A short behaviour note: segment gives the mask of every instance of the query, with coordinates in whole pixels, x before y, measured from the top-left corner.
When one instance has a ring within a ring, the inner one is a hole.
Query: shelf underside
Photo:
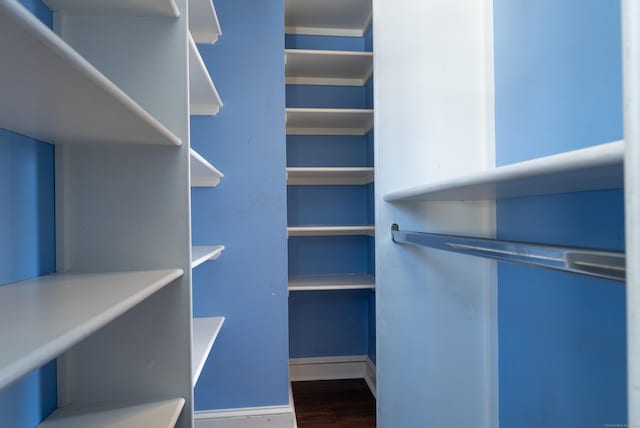
[[[222,244],[217,246],[192,246],[192,263],[191,265],[192,269],[202,264],[207,261],[217,259],[222,253],[225,248]]]
[[[193,384],[195,385],[199,377],[209,355],[216,339],[225,320],[225,317],[213,317],[209,318],[193,318],[193,324],[192,347],[192,376]]]
[[[306,276],[293,276],[289,277],[288,288],[291,291],[311,291],[334,290],[375,289],[375,278],[371,275],[349,274],[351,275],[328,275]]]
[[[618,141],[596,146],[509,165],[482,172],[391,192],[384,195],[384,200],[389,202],[416,201],[492,200],[573,192],[623,188],[623,173],[624,141]]]
[[[372,5],[371,0],[285,0],[285,33],[292,34],[327,35],[358,37],[362,37],[371,21],[372,11]]]
[[[369,52],[352,52],[342,51],[308,50],[286,49],[285,53],[286,57],[286,84],[317,85],[363,86],[371,76],[373,68],[373,54]]]
[[[289,167],[287,170],[287,185],[362,185],[372,183],[374,178],[374,169],[369,167]]]
[[[170,428],[174,427],[185,403],[184,397],[175,399],[148,403],[130,403],[126,402],[114,403],[73,404],[56,410],[40,424],[37,428],[136,428],[141,427]]]
[[[179,11],[174,0],[111,0],[107,1],[101,0],[43,0],[46,5],[54,11],[72,14],[103,15],[117,15],[148,16],[179,17]]]
[[[200,44],[214,44],[221,34],[221,29],[215,9],[212,0],[189,0],[189,30],[195,42]]]
[[[0,389],[50,360],[110,322],[183,274],[182,269],[117,273],[85,274],[53,274],[11,284],[0,287],[0,325],[13,327],[0,329]]]
[[[208,70],[204,62],[192,36],[190,34],[189,39],[189,83],[190,105],[190,115],[216,115],[222,106],[222,101],[211,78]]]
[[[217,186],[224,175],[199,154],[191,148],[190,153],[191,186],[192,187],[213,187]]]
[[[364,226],[290,226],[287,228],[288,232],[288,236],[339,236],[362,235],[374,236],[375,230],[374,226],[370,225],[366,225]]]
[[[287,118],[286,131],[287,135],[364,135],[372,129],[373,125],[373,110],[369,109],[331,109],[309,108],[286,108],[286,114]]]
[[[0,71],[0,127],[49,143],[127,143],[173,145],[181,145],[181,140],[143,109],[16,1],[2,1],[0,5],[0,56],[4,59]]]

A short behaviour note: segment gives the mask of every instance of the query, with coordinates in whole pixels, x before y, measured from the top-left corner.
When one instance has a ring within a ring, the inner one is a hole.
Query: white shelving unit
[[[370,0],[325,0],[321,1],[307,0],[285,0],[285,32],[289,34],[326,35],[355,37],[362,37],[371,21],[372,13],[372,5]]]
[[[190,32],[195,42],[199,44],[214,44],[222,33],[219,21],[215,9],[211,0],[189,0],[189,26]]]
[[[375,230],[374,226],[370,225],[360,226],[290,226],[287,228],[288,232],[288,236],[339,236],[362,235],[367,235],[374,236]]]
[[[405,201],[484,200],[489,200],[562,193],[619,188],[623,187],[624,176],[623,172],[624,142],[618,141],[500,167],[490,170],[391,192],[384,195],[384,200],[390,202]]]
[[[189,34],[189,69],[190,107],[191,115],[216,115],[223,104],[194,40]]]
[[[191,149],[190,151],[191,173],[191,187],[213,187],[217,186],[224,175],[199,154],[195,150]]]
[[[225,248],[222,244],[217,246],[196,246],[192,247],[192,263],[191,267],[193,269],[207,261],[216,260],[222,253]]]
[[[287,185],[362,185],[372,183],[374,178],[374,169],[370,167],[289,167],[287,170]]]
[[[46,5],[54,11],[65,11],[66,13],[77,14],[115,15],[146,16],[160,16],[176,18],[180,16],[179,10],[176,4],[175,0],[115,0],[106,2],[99,0],[43,0]]]
[[[312,108],[286,108],[286,115],[287,119],[286,130],[287,135],[364,135],[372,129],[373,125],[373,110],[369,109],[334,109]]]
[[[293,276],[289,277],[289,283],[288,287],[289,291],[317,291],[340,290],[367,289],[375,289],[375,278],[371,275],[361,275],[351,274],[349,275],[326,275],[304,276]]]
[[[215,341],[220,331],[225,320],[225,317],[213,317],[209,318],[193,318],[192,355],[192,376],[193,384],[196,384]]]
[[[101,403],[81,405],[72,405],[58,409],[43,421],[37,428],[99,428],[103,427],[118,428],[148,427],[165,428],[173,428],[186,402],[182,397],[178,399],[147,403],[120,403],[116,404],[110,403],[105,404]]]
[[[336,51],[318,50],[285,49],[286,67],[286,84],[317,85],[356,86],[363,86],[372,75],[373,65],[373,52]]]

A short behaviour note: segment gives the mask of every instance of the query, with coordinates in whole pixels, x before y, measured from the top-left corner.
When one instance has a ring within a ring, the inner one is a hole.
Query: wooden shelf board
[[[18,1],[2,1],[0,5],[0,55],[4,60],[0,72],[0,127],[49,143],[126,143],[180,145],[181,140],[137,104],[28,11]]]
[[[287,185],[362,185],[372,183],[374,178],[374,169],[370,167],[287,167]]]
[[[0,287],[0,325],[11,326],[0,330],[0,389],[52,359],[70,347],[135,306],[160,289],[183,275],[183,271],[179,269],[118,273],[82,274],[53,274],[11,284]]]
[[[174,0],[111,0],[107,1],[101,0],[43,0],[46,5],[55,12],[62,12],[70,14],[107,15],[157,16],[172,17],[179,17],[179,10]]]
[[[221,328],[225,320],[225,317],[212,317],[210,318],[193,318],[193,324],[192,347],[192,374],[193,386],[197,383],[199,377]]]
[[[190,149],[190,158],[191,162],[190,166],[191,174],[191,187],[213,187],[217,186],[224,175],[193,149]]]
[[[126,402],[114,403],[73,404],[56,410],[40,424],[38,428],[100,428],[104,427],[117,428],[133,428],[144,427],[173,428],[176,423],[185,403],[184,397],[175,399],[148,403],[130,403]]]
[[[363,86],[372,75],[373,67],[373,53],[367,52],[313,50],[285,49],[286,61],[286,84],[356,86]]]
[[[190,105],[190,115],[214,115],[218,113],[223,104],[199,51],[192,36],[189,34],[189,83]]]
[[[491,200],[551,194],[619,188],[623,188],[623,173],[624,141],[619,141],[504,166],[490,170],[414,187],[385,194],[383,199],[389,202],[410,201]]]
[[[212,0],[189,0],[189,30],[195,42],[201,44],[214,44],[222,32],[215,8]]]
[[[362,37],[371,21],[372,11],[372,0],[285,0],[285,33],[290,34],[300,34],[334,36]]]
[[[360,235],[367,235],[374,236],[375,230],[374,226],[370,225],[366,225],[364,226],[290,226],[287,228],[289,236],[337,236]]]
[[[286,108],[286,115],[287,119],[286,128],[287,135],[364,135],[372,129],[373,125],[373,109],[332,109],[310,108]]]
[[[221,254],[225,248],[222,244],[217,246],[192,246],[192,263],[191,265],[192,269],[200,265],[209,260],[214,260],[218,258]]]
[[[293,276],[289,277],[288,287],[289,291],[313,291],[342,290],[365,289],[375,289],[375,277],[371,275],[353,274],[347,275],[333,275]]]

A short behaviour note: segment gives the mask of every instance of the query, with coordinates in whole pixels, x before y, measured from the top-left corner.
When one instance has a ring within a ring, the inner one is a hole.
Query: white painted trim
[[[353,356],[326,357],[312,358],[294,358],[289,360],[290,381],[332,380],[341,379],[364,379],[374,396],[376,396],[376,370],[375,365],[367,355],[357,355]]]
[[[297,428],[292,398],[292,394],[290,393],[290,403],[287,405],[215,410],[194,412],[194,428],[272,428],[276,427],[281,428]]]
[[[365,378],[364,379],[374,397],[377,399],[376,374],[376,367],[371,359],[367,357]]]

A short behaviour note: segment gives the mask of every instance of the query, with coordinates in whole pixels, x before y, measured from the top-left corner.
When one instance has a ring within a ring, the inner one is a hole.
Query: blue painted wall
[[[6,284],[47,274],[55,271],[55,232],[54,157],[53,146],[4,130],[0,128],[0,285]],[[14,428],[33,427],[51,413],[56,407],[57,398],[55,361],[52,361],[4,389],[0,390],[0,419],[5,426]],[[46,25],[51,28],[52,12],[38,0],[21,0],[22,4]]]
[[[205,264],[194,270],[193,283],[194,316],[223,316],[227,318],[195,390],[196,410],[277,405],[288,404],[287,273],[284,92],[284,13],[282,1],[253,0],[249,1],[216,0],[215,4],[223,32],[216,45],[198,46],[225,105],[217,116],[193,118],[191,124],[191,145],[225,174],[220,186],[210,189],[193,189],[192,196],[193,241],[197,245],[226,244],[226,250],[217,261]]]
[[[601,427],[626,422],[626,359],[624,286],[616,283],[520,266],[501,264],[499,268],[499,325],[500,425],[504,427]],[[611,141],[622,138],[620,6],[618,1],[604,0],[527,1],[523,0],[494,0],[496,112],[496,162],[501,165]],[[624,249],[624,208],[622,190],[612,190],[500,201],[497,205],[498,236],[502,239],[524,240],[615,249]]]

